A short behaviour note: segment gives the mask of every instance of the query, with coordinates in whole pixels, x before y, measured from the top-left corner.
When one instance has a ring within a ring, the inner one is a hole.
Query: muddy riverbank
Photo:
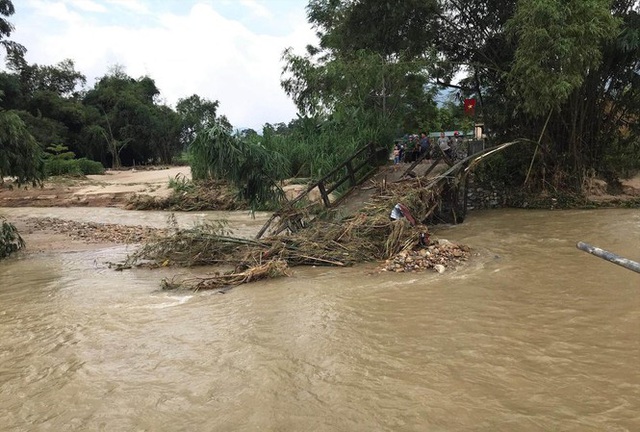
[[[160,198],[167,197],[171,192],[169,181],[178,177],[191,178],[190,167],[160,167],[153,169],[140,170],[133,168],[128,170],[108,171],[102,175],[91,175],[75,178],[71,177],[53,178],[48,180],[41,186],[24,185],[20,186],[15,185],[8,181],[0,186],[0,207],[123,207],[136,195]]]

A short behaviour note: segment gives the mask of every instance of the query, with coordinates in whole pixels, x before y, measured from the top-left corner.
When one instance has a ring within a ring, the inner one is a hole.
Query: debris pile
[[[269,278],[281,277],[290,275],[289,267],[286,261],[280,260],[270,260],[265,263],[244,269],[240,268],[234,270],[226,273],[217,273],[211,277],[205,277],[182,280],[178,280],[174,277],[172,280],[164,279],[161,284],[163,289],[174,289],[188,286],[197,291],[207,289],[222,289],[229,288],[241,284]]]
[[[184,230],[177,229],[169,232],[167,236],[155,239],[143,245],[122,264],[121,269],[136,266],[192,266],[218,264],[233,265],[233,271],[201,279],[165,282],[164,288],[180,287],[198,289],[227,287],[266,277],[286,275],[288,268],[296,265],[343,266],[374,260],[387,260],[384,269],[392,272],[416,271],[433,268],[439,271],[466,260],[470,254],[468,248],[443,241],[431,244],[428,240],[428,228],[424,223],[429,215],[441,206],[442,182],[429,185],[425,178],[416,178],[390,185],[385,182],[377,184],[378,194],[356,214],[345,217],[335,210],[313,215],[309,214],[308,208],[285,208],[278,213],[278,220],[271,234],[258,240],[232,237],[223,226],[200,226]],[[390,219],[390,211],[400,202],[407,210],[405,215],[396,220]]]
[[[46,218],[30,218],[26,220],[27,225],[30,230],[49,230],[56,233],[65,234],[76,240],[80,240],[89,243],[100,243],[104,242],[129,244],[134,243],[141,243],[167,235],[168,230],[141,226],[128,226],[124,225],[69,221],[56,218],[44,217]]]
[[[393,257],[386,260],[382,266],[381,271],[386,271],[399,273],[404,272],[419,272],[431,269],[441,273],[447,268],[458,265],[467,260],[470,255],[470,250],[467,246],[454,244],[445,240],[435,241],[435,242],[427,247],[400,252]]]
[[[148,195],[135,195],[130,199],[125,208],[129,210],[161,210],[184,211],[229,210],[247,209],[248,204],[242,200],[238,199],[238,194],[228,183],[217,180],[209,180],[207,181],[183,183],[183,187],[177,186],[168,197],[156,197]]]

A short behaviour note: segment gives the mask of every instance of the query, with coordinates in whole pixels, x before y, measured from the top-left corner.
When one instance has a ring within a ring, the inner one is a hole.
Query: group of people
[[[408,135],[402,140],[396,143],[393,151],[394,165],[403,162],[413,162],[419,159],[431,159],[434,149],[432,145],[432,141],[425,131],[419,135]],[[461,143],[461,138],[456,131],[453,137],[446,137],[444,132],[441,132],[436,144],[449,159],[456,159],[456,149]]]

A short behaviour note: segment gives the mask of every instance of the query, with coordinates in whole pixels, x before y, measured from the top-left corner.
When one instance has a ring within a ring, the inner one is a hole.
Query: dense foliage
[[[15,178],[18,184],[30,182],[35,183],[39,182],[43,179],[44,175],[43,171],[44,167],[42,149],[33,137],[29,132],[25,124],[15,112],[9,111],[0,111],[0,182],[1,184],[4,176],[11,176]]]
[[[424,25],[436,7],[429,2],[396,0],[387,2],[362,1],[354,2],[324,1],[310,1],[308,8],[309,21],[317,31],[320,42],[318,46],[308,46],[306,55],[298,55],[289,50],[284,53],[285,63],[282,85],[297,105],[302,119],[294,124],[295,128],[287,144],[274,144],[283,147],[296,146],[293,172],[318,176],[357,148],[370,141],[390,145],[394,137],[402,131],[434,128],[437,109],[433,99],[436,90],[425,85],[434,61],[433,52],[417,48],[416,41],[427,41],[433,34],[433,28]],[[269,138],[265,132],[265,142]]]
[[[46,148],[44,167],[46,176],[75,175],[88,175],[103,174],[105,170],[100,162],[89,160],[85,158],[76,159],[74,153],[68,150],[67,146],[59,145],[51,146]]]
[[[29,64],[24,56],[27,49],[7,39],[14,28],[7,20],[15,11],[11,0],[0,0],[0,41],[6,49],[7,69],[0,74],[0,176],[15,176],[19,182],[31,181],[38,182],[47,174],[101,172],[101,166],[114,167],[159,163],[168,164],[187,149],[199,128],[210,126],[219,120],[216,115],[218,103],[194,95],[179,101],[175,109],[162,103],[155,81],[149,76],[132,78],[119,66],[114,67],[88,88],[85,75],[76,70],[73,60],[65,59],[54,65]],[[45,149],[62,144],[79,159],[73,161],[58,157],[44,159]]]
[[[299,108],[299,118],[287,124],[265,125],[262,136],[252,131],[233,138],[283,155],[288,167],[282,172],[301,177],[320,178],[364,143],[390,144],[395,137],[408,132],[470,129],[474,121],[484,123],[490,141],[499,142],[525,137],[535,144],[514,149],[488,166],[486,175],[514,187],[526,186],[537,191],[549,188],[579,190],[586,173],[597,173],[612,180],[640,169],[640,142],[637,137],[640,106],[638,98],[640,33],[637,2],[620,0],[567,1],[559,0],[474,0],[463,2],[448,0],[311,0],[307,6],[308,18],[319,38],[318,46],[308,46],[303,55],[285,49],[282,87]],[[462,98],[474,98],[478,101],[475,119],[463,116]],[[448,100],[438,106],[434,99],[449,94]]]
[[[469,0],[388,0],[311,0],[307,7],[309,22],[317,29],[320,42],[318,47],[308,47],[305,56],[286,51],[283,87],[297,104],[301,114],[327,122],[342,118],[362,126],[389,124],[389,130],[441,129],[450,126],[445,109],[433,105],[434,86],[453,88],[456,96],[477,98],[477,121],[482,122],[494,143],[520,137],[529,138],[540,145],[512,150],[499,165],[505,181],[514,186],[525,184],[534,190],[551,188],[579,189],[586,174],[595,172],[611,179],[640,170],[640,145],[637,120],[640,115],[640,33],[639,2],[631,0]],[[460,128],[462,110],[454,110],[453,122]],[[347,133],[341,136],[347,141],[354,136]]]
[[[435,19],[442,24],[441,38],[435,42],[443,57],[443,68],[465,73],[466,77],[461,83],[463,95],[478,97],[481,117],[494,140],[509,140],[516,137],[525,137],[540,142],[540,146],[510,151],[500,165],[506,169],[506,182],[516,187],[525,184],[533,190],[560,189],[579,190],[586,173],[594,172],[611,179],[640,169],[640,147],[637,118],[640,114],[640,26],[638,2],[629,0],[574,0],[475,0],[463,2],[446,0],[440,2],[442,9]]]

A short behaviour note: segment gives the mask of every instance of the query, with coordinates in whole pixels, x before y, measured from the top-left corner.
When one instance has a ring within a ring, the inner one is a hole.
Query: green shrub
[[[70,151],[69,151],[68,147],[61,144],[51,145],[46,148],[45,155],[47,158],[54,159],[70,160],[75,158],[75,153]]]
[[[191,192],[195,191],[195,186],[193,182],[180,173],[178,173],[174,178],[170,178],[168,187],[174,190],[176,193]]]
[[[179,156],[175,156],[173,159],[172,164],[178,166],[188,166],[190,165],[192,161],[190,153],[187,151],[183,151]]]
[[[56,159],[46,159],[45,162],[45,172],[47,176],[57,176],[64,175],[79,176],[83,174],[79,166],[74,160]]]
[[[99,162],[91,160],[84,158],[79,158],[81,159],[74,160],[77,164],[84,175],[95,175],[104,174],[105,170],[104,166]]]
[[[14,225],[6,221],[4,217],[0,216],[0,260],[19,250],[26,245]]]
[[[64,159],[49,159],[45,160],[45,171],[48,176],[58,176],[62,175],[77,176],[93,174],[100,174],[104,173],[104,168],[100,162],[92,161],[85,158],[75,159],[70,160]]]

